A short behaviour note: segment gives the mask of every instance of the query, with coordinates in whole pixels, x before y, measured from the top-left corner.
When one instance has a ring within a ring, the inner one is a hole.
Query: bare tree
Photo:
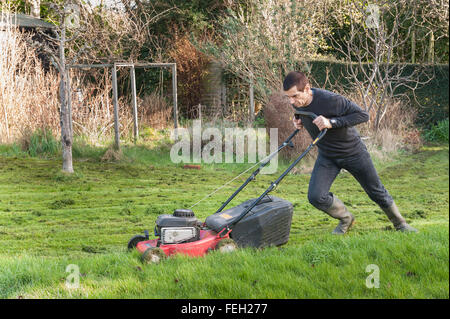
[[[342,26],[346,23],[348,27],[344,34],[328,32],[327,36],[331,41],[333,48],[346,58],[346,70],[343,76],[350,83],[356,86],[363,102],[363,108],[369,112],[374,112],[376,117],[374,123],[375,133],[377,132],[381,122],[388,112],[389,100],[408,96],[399,88],[405,88],[411,92],[432,80],[432,75],[427,73],[424,68],[407,69],[407,63],[397,60],[397,52],[410,38],[411,32],[416,22],[414,7],[409,5],[407,0],[391,1],[381,0],[368,2],[364,0],[356,2],[328,1],[327,7],[328,9],[329,19]]]
[[[214,39],[203,46],[204,51],[222,63],[225,68],[239,78],[252,83],[255,93],[255,98],[265,105],[269,100],[272,93],[280,90],[283,76],[288,72],[298,68],[299,64],[309,72],[307,61],[317,56],[317,50],[324,45],[323,35],[326,25],[321,11],[310,9],[317,6],[317,1],[311,0],[247,0],[234,6],[234,10],[229,10],[229,15],[218,21],[217,33]]]
[[[82,27],[83,41],[75,41],[70,46],[71,52],[77,52],[77,59],[83,60],[83,63],[108,62],[126,59],[129,61],[137,61],[145,46],[156,44],[157,35],[153,35],[151,26],[177,8],[170,7],[163,11],[157,12],[150,1],[140,1],[118,0],[108,2],[110,6],[106,7],[101,6],[93,7],[86,5],[80,4],[82,17]]]
[[[415,42],[418,40],[428,43],[423,51],[424,55],[423,60],[429,63],[435,63],[435,43],[441,39],[449,39],[449,30],[448,26],[449,22],[449,0],[415,0],[410,2],[410,5],[414,7],[413,9],[416,14],[416,29],[423,31],[420,39],[416,40],[416,36],[413,37],[415,41],[411,43],[412,48],[411,49],[412,54],[416,47]]]
[[[54,66],[57,70],[60,76],[59,97],[60,95],[60,118],[62,153],[62,171],[69,173],[73,173],[72,149],[73,137],[72,119],[70,99],[69,66],[75,63],[82,58],[87,61],[99,50],[111,50],[108,46],[109,42],[100,36],[108,32],[108,29],[103,25],[99,25],[92,22],[95,21],[100,24],[105,22],[105,20],[98,20],[91,16],[92,12],[91,8],[80,1],[66,1],[61,4],[51,4],[50,6],[55,26],[53,30],[53,35],[41,32],[41,34],[57,47],[57,52],[50,46],[42,43],[37,44],[38,48],[44,51],[49,55]],[[123,52],[120,50],[116,50],[116,54],[107,55],[108,60],[110,61],[118,58],[118,52]],[[117,45],[111,48],[112,51],[107,51],[106,54],[110,53],[121,43],[118,41]],[[122,28],[117,28],[118,32],[122,32]],[[115,40],[122,40],[120,36]],[[90,60],[97,60],[95,57]]]
[[[59,94],[60,100],[60,120],[61,134],[62,156],[62,170],[67,173],[73,173],[72,151],[73,133],[72,135],[71,113],[69,105],[69,96],[67,71],[66,62],[66,47],[68,42],[73,41],[79,37],[79,32],[76,31],[72,36],[68,37],[67,30],[79,26],[79,16],[78,7],[73,3],[66,2],[62,4],[51,4],[50,8],[53,10],[55,19],[54,23],[53,36],[47,33],[41,32],[41,34],[57,46],[57,53],[54,48],[46,45],[38,44],[38,48],[46,52],[50,57],[52,63],[58,72],[60,76]]]
[[[156,21],[170,10],[159,13],[149,10],[138,14],[133,8],[127,13],[112,9],[103,9],[103,7],[92,7],[80,0],[73,0],[58,4],[50,4],[51,13],[50,18],[55,25],[52,35],[42,32],[41,33],[54,46],[41,43],[34,43],[37,48],[47,53],[51,58],[52,63],[60,74],[60,113],[63,171],[73,173],[72,156],[72,148],[73,136],[69,84],[69,66],[78,62],[89,63],[101,62],[110,63],[119,60],[127,59],[132,61],[137,60],[143,46],[152,35],[148,31],[148,26]]]

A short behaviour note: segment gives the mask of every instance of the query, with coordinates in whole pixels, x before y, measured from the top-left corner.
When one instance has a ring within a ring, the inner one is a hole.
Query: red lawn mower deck
[[[260,165],[251,175],[222,205],[214,214],[207,217],[204,223],[200,222],[195,216],[193,211],[189,209],[176,209],[173,214],[165,214],[158,216],[154,231],[156,238],[150,240],[148,231],[145,231],[145,236],[137,235],[131,238],[128,244],[129,249],[137,249],[142,255],[143,261],[157,263],[163,258],[176,254],[182,254],[190,256],[202,256],[212,250],[218,250],[224,252],[232,251],[238,247],[254,247],[259,248],[269,246],[278,246],[288,242],[293,212],[293,206],[289,201],[273,196],[268,195],[294,167],[326,133],[326,129],[320,132],[318,136],[308,147],[258,198],[250,199],[230,209],[223,210],[228,204],[247,184],[251,182],[265,165],[282,149],[287,146],[293,146],[291,140],[299,132],[297,128],[278,149],[262,160]],[[296,110],[296,114],[316,118],[316,114]]]

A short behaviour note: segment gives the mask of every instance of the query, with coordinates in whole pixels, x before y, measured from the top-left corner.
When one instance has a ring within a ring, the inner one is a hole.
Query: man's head
[[[301,72],[291,71],[285,78],[283,83],[283,87],[284,93],[289,99],[290,103],[297,107],[304,107],[310,104],[312,100],[312,93],[309,81],[305,74]]]

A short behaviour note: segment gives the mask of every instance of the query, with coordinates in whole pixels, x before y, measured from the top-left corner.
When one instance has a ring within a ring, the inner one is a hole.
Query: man
[[[357,130],[352,126],[369,121],[369,114],[354,103],[340,95],[326,90],[311,87],[308,78],[302,72],[290,72],[286,77],[283,84],[284,92],[294,107],[305,111],[314,113],[319,116],[313,121],[310,117],[296,115],[293,120],[294,126],[300,130],[304,126],[312,138],[316,137],[322,129],[328,128],[327,134],[317,143],[319,154],[309,181],[308,199],[311,204],[336,219],[340,221],[333,234],[345,234],[354,222],[355,218],[335,195],[329,191],[331,186],[341,169],[347,170],[358,181],[370,198],[380,206],[394,226],[396,230],[407,232],[417,232],[417,230],[406,223],[390,195],[381,182],[366,147],[362,141]]]

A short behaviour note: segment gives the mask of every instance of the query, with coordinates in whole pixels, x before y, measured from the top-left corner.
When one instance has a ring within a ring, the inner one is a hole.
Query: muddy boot
[[[353,215],[349,212],[344,204],[337,197],[333,196],[333,202],[330,208],[324,211],[332,217],[341,221],[339,223],[332,233],[332,234],[339,235],[345,234],[353,224],[355,219]]]
[[[394,226],[397,231],[408,232],[418,232],[418,230],[410,226],[401,215],[395,203],[392,204],[392,205],[386,208],[382,208],[382,209],[386,214],[391,222],[392,222]]]

